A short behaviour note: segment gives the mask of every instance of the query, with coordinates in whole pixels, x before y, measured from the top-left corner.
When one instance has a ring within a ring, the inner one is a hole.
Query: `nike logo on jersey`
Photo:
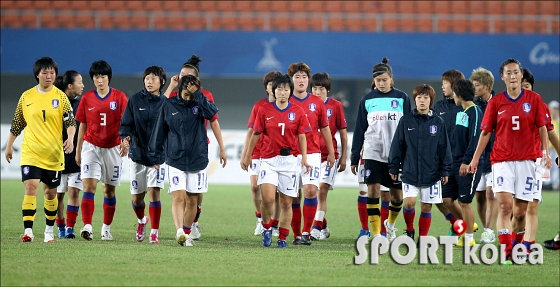
[[[34,103],[30,103],[30,104],[25,105],[28,106],[29,106],[33,104]]]
[[[266,120],[269,120],[273,118],[274,116],[270,117],[267,117]]]
[[[53,179],[52,182],[55,182],[59,179]]]
[[[90,111],[94,109],[96,108],[94,107],[92,108],[88,108],[89,112]]]
[[[145,108],[139,108],[140,112],[141,111],[145,110]]]
[[[179,113],[177,112],[175,112],[171,114],[173,115],[173,116]]]
[[[440,115],[442,115],[446,113],[447,112],[440,112]]]
[[[408,128],[409,131],[416,129],[414,128]]]
[[[499,115],[505,112],[507,110],[502,110],[504,111],[499,111],[498,114]]]

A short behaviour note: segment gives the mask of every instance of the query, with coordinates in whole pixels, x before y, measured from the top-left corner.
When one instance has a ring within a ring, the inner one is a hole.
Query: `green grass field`
[[[252,235],[256,223],[249,187],[212,185],[204,200],[200,222],[202,238],[189,248],[179,246],[174,240],[175,230],[172,221],[170,208],[171,196],[163,194],[159,245],[150,245],[147,238],[142,244],[135,241],[136,219],[131,207],[128,183],[117,189],[117,209],[111,231],[115,239],[111,242],[101,242],[100,235],[103,213],[100,186],[96,198],[96,207],[93,220],[94,240],[89,242],[81,239],[56,239],[55,243],[43,243],[44,217],[42,196],[38,196],[38,208],[34,229],[36,237],[33,243],[21,243],[20,236],[24,231],[20,212],[24,186],[18,181],[1,180],[1,286],[85,286],[94,285],[111,286],[234,285],[299,285],[322,286],[376,285],[467,286],[559,286],[559,252],[544,249],[544,265],[501,266],[497,263],[493,265],[463,265],[463,248],[454,247],[454,264],[444,266],[441,248],[438,252],[441,265],[419,265],[415,259],[411,265],[399,265],[393,262],[388,255],[383,255],[378,265],[353,265],[353,258],[356,254],[354,243],[360,227],[356,208],[357,190],[339,188],[330,193],[327,217],[332,235],[328,241],[313,242],[312,246],[289,246],[284,250],[275,248],[275,239],[271,248],[263,248],[260,237]],[[559,193],[544,193],[544,202],[541,206],[537,243],[552,238],[559,229]],[[435,208],[430,235],[445,235],[449,226]],[[404,221],[401,215],[396,223],[400,234],[404,227]],[[75,229],[83,227],[80,215]],[[481,230],[474,235],[479,241]],[[416,222],[420,214],[417,206]]]

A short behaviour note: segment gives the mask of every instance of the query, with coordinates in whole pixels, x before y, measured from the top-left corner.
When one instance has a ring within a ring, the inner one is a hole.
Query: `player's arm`
[[[404,129],[404,121],[401,119],[398,124],[391,144],[388,161],[389,174],[392,180],[396,181],[398,177],[399,171],[404,160],[402,157],[402,152],[404,148],[405,144]]]
[[[320,129],[322,135],[328,150],[329,154],[327,158],[327,164],[331,169],[334,165],[335,158],[334,154],[334,150],[332,140],[332,135],[329,127],[328,125],[321,128]]]
[[[65,128],[68,136],[66,141],[63,144],[64,152],[69,155],[74,149],[74,138],[76,130],[76,123],[72,109],[72,107],[67,97],[62,97],[63,105],[63,128]]]
[[[469,170],[469,165],[471,162],[479,140],[481,129],[480,131],[481,120],[478,114],[480,110],[475,106],[473,110],[475,114],[469,118],[469,135],[474,135],[471,137],[469,137],[469,142],[466,150],[463,156],[463,160],[459,172],[459,176],[464,176],[468,174]]]
[[[76,155],[75,159],[78,166],[82,165],[81,164],[81,154],[83,145],[84,137],[85,133],[87,132],[88,126],[86,122],[81,122],[80,124],[80,128],[78,131],[78,136],[76,150]]]
[[[548,133],[548,136],[549,140],[553,147],[556,151],[557,154],[560,154],[560,141],[557,134],[553,131],[555,130],[550,130],[546,133]]]
[[[168,129],[166,128],[165,117],[166,105],[165,101],[161,106],[158,113],[157,119],[152,130],[148,144],[148,151],[147,155],[150,161],[150,165],[154,165],[157,170],[163,162],[159,162],[161,153],[164,151],[164,144],[167,139]]]
[[[222,165],[222,167],[225,167],[227,163],[227,158],[223,141],[220,125],[217,119],[209,122],[214,135],[219,145],[220,153],[220,162]]]
[[[169,84],[165,92],[164,91],[164,96],[168,98],[170,97],[170,95],[174,89],[178,86],[179,82],[179,75],[175,75],[171,77]]]
[[[368,125],[367,118],[367,112],[365,109],[365,103],[364,99],[362,99],[359,106],[358,111],[355,128],[353,135],[353,138],[351,150],[351,169],[353,174],[357,175],[358,166],[360,158],[360,153],[362,149],[364,140],[364,134],[367,129]]]
[[[6,146],[5,156],[8,163],[10,163],[13,156],[13,144],[15,140],[21,133],[27,124],[23,115],[22,106],[23,97],[20,97],[16,109],[10,130],[10,132]]]
[[[261,133],[259,132],[254,131],[248,143],[247,152],[243,158],[242,159],[241,166],[243,170],[248,171],[248,167],[251,166],[251,156],[254,149],[260,137]]]
[[[339,165],[338,172],[343,172],[346,168],[346,158],[348,141],[347,130],[345,127],[344,129],[340,129],[339,132],[341,143],[341,151],[339,159]]]
[[[548,145],[548,141],[549,141],[548,137],[548,133],[546,127],[547,126],[542,126],[538,128],[540,138],[543,152],[542,158],[545,162],[545,164],[546,168],[551,169],[552,167],[552,161],[550,157]]]
[[[298,139],[300,151],[302,156],[302,160],[301,165],[303,168],[304,166],[306,170],[304,173],[304,174],[308,174],[310,172],[311,168],[311,167],[307,162],[307,150],[306,135],[304,134],[298,134]],[[331,141],[331,145],[332,147],[332,143]]]
[[[253,134],[253,129],[250,127],[249,127],[247,132],[246,135],[244,142],[244,147],[242,152],[241,159],[244,159],[247,152],[247,149],[249,145],[249,141],[250,141]]]

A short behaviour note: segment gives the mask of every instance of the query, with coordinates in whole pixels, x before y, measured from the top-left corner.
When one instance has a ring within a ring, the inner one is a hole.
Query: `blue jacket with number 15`
[[[452,157],[450,145],[448,138],[446,127],[442,118],[434,114],[431,109],[427,115],[421,114],[415,109],[411,113],[402,117],[398,125],[392,141],[389,157],[388,165],[390,173],[395,175],[399,174],[399,169],[402,169],[401,182],[419,187],[431,186],[441,179],[441,177],[448,176],[452,166]]]

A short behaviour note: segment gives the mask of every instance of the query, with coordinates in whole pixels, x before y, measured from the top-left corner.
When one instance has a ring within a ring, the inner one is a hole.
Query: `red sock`
[[[303,211],[304,223],[302,232],[305,233],[310,233],[312,224],[313,224],[314,217],[316,213],[317,207],[318,202],[317,197],[309,199],[305,197],[304,202]]]
[[[422,236],[427,236],[430,228],[432,217],[431,213],[427,213],[421,212],[419,220],[419,235]]]
[[[323,219],[322,229],[328,228],[327,227],[327,220],[325,216]]]
[[[139,206],[136,206],[133,202],[132,205],[133,211],[135,212],[137,219],[143,219],[145,215],[145,202],[141,202],[143,203]]]
[[[386,233],[386,230],[384,222],[386,218],[387,220],[389,216],[389,208],[390,202],[388,201],[382,201],[381,204],[380,218],[381,226],[381,233]]]
[[[184,233],[188,235],[191,234],[191,227],[183,226],[183,229]]]
[[[403,208],[403,215],[407,227],[406,228],[407,231],[413,231],[414,229],[415,207],[410,210]]]
[[[276,228],[278,228],[279,221],[276,219],[271,219],[271,227]]]
[[[312,226],[313,229],[321,230],[323,225],[323,221],[314,220]]]
[[[367,197],[358,196],[358,212],[361,225],[363,230],[369,230],[369,225],[367,207]]]
[[[64,218],[60,219],[56,218],[55,220],[57,227],[63,227],[63,226],[65,227],[66,226],[65,221],[65,219]]]
[[[78,214],[79,208],[79,206],[77,206],[67,205],[66,213],[67,221],[67,227],[69,227],[74,228]]]
[[[261,221],[261,226],[262,224],[263,228],[267,230],[270,229],[272,225],[271,226],[271,221],[270,221],[267,223],[266,223],[263,221],[265,220]]]
[[[84,225],[89,224],[91,225],[92,221],[92,217],[94,212],[95,207],[94,202],[94,193],[86,192],[84,192],[83,195],[81,204],[82,208],[82,220],[84,224]]]
[[[258,218],[262,218],[261,213],[257,211],[255,211],[255,216]]]
[[[454,222],[458,219],[451,213],[445,215],[446,220],[447,220],[451,223],[449,224],[454,224]]]
[[[524,235],[524,232],[520,233],[512,232],[512,234],[511,235],[514,242],[513,241],[513,245],[518,245],[516,244],[522,243]]]
[[[289,235],[289,229],[280,227],[279,230],[279,240],[286,240],[286,239]]]
[[[114,198],[104,198],[103,208],[104,212],[104,215],[103,222],[106,226],[111,224],[113,220],[116,207],[116,197],[112,197]]]
[[[149,211],[150,218],[151,222],[151,229],[159,229],[160,220],[161,214],[161,201],[158,201],[154,202],[150,202]]]
[[[511,260],[512,244],[512,234],[506,233],[508,234],[499,234],[498,237],[500,244],[504,244],[506,245],[505,252],[506,258],[509,260]]]
[[[301,218],[302,214],[301,213],[300,205],[299,203],[297,204],[292,204],[292,213],[293,213],[292,217],[291,226],[294,234],[294,238],[298,236],[301,236]]]
[[[201,207],[201,205],[197,205],[197,210],[193,223],[198,222],[201,212],[202,205]]]

